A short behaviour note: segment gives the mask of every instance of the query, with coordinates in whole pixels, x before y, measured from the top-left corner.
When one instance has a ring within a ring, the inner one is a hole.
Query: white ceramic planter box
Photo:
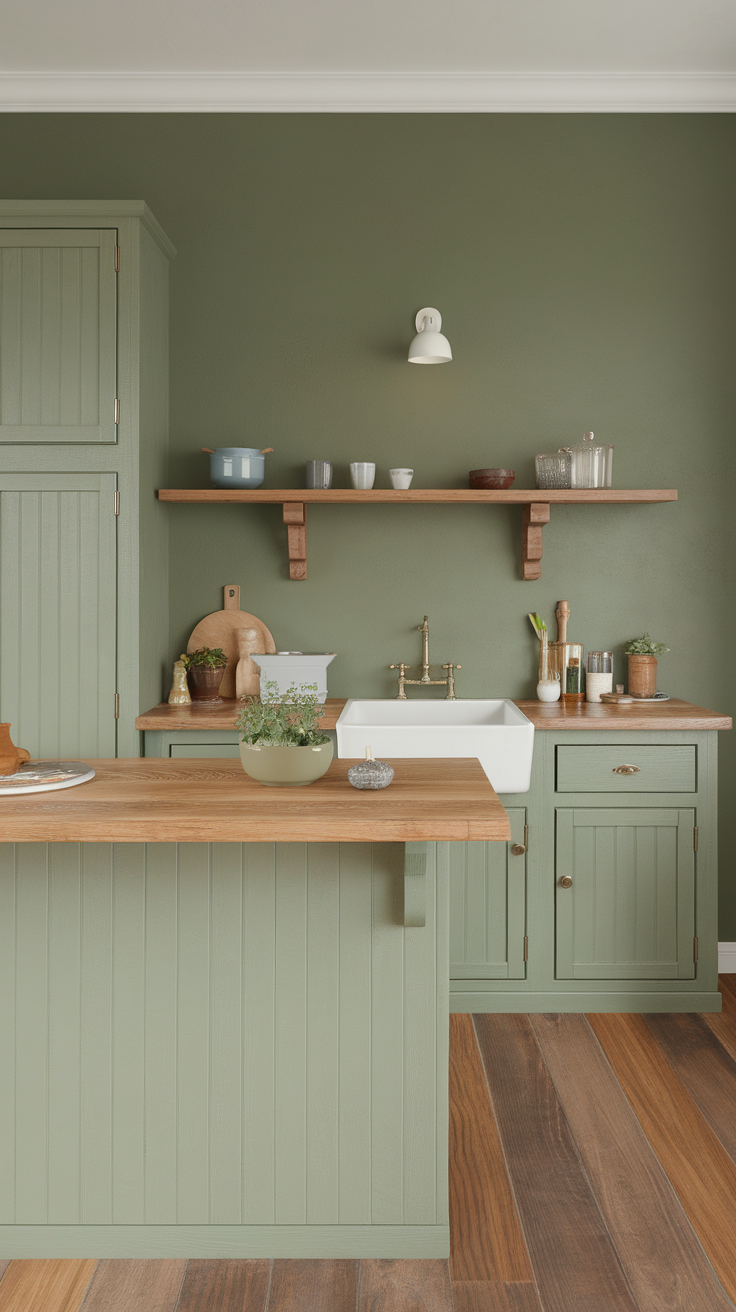
[[[327,684],[326,669],[337,653],[277,653],[275,654],[253,654],[252,658],[261,670],[260,683],[261,697],[266,697],[266,683],[277,682],[280,697],[294,684],[299,690],[304,685],[316,684],[316,695],[321,702],[327,698]]]

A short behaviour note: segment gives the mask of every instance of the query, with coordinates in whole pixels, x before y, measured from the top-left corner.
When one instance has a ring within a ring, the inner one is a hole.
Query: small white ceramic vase
[[[405,490],[410,487],[413,477],[414,470],[403,468],[397,468],[389,471],[393,488],[397,490]]]
[[[350,471],[351,481],[354,489],[359,490],[371,490],[374,484],[376,468],[375,463],[367,462],[354,462],[350,464]]]

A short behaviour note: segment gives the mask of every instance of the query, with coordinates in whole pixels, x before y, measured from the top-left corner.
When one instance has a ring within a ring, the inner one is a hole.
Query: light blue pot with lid
[[[216,449],[202,448],[202,451],[210,456],[210,481],[216,488],[253,489],[262,486],[265,476],[265,455],[273,452],[273,448],[258,449],[258,448],[234,447]]]

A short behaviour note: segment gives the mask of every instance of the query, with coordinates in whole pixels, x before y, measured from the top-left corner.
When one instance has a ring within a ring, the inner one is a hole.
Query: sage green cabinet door
[[[116,441],[116,280],[115,261],[116,233],[115,229],[5,229],[0,231],[0,443],[111,443]]]
[[[524,853],[514,855],[511,847],[524,844],[525,808],[507,808],[511,826],[511,841],[450,843],[450,977],[454,979],[521,979],[525,977],[524,943],[526,915],[526,857]]]
[[[563,979],[694,979],[695,889],[694,810],[674,808],[559,808],[556,814],[556,893],[557,931],[556,976]]]
[[[6,474],[0,474],[0,720],[11,722],[13,742],[28,749],[34,758],[114,757],[116,752],[115,692],[116,688],[116,522],[114,511],[115,474]]]

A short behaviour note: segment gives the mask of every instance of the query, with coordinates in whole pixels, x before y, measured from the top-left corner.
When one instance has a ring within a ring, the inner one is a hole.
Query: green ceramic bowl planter
[[[270,681],[266,686],[266,698],[260,701],[250,697],[244,700],[244,708],[236,724],[241,734],[240,755],[244,770],[251,777],[269,786],[302,786],[314,782],[325,774],[333,758],[333,742],[316,727],[325,710],[316,695],[316,685],[291,685],[281,700],[275,700],[279,684]]]

